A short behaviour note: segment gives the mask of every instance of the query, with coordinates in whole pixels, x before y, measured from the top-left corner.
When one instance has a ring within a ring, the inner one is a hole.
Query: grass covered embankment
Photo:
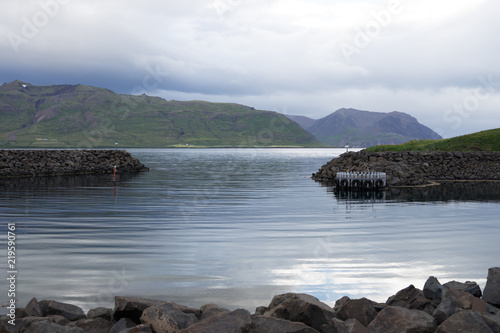
[[[412,141],[399,145],[379,145],[365,149],[369,152],[394,151],[475,151],[500,151],[500,128],[475,133],[452,138],[439,140],[418,140]]]

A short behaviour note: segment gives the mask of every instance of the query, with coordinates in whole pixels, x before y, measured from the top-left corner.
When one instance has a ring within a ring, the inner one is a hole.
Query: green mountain
[[[441,139],[441,137],[429,128],[419,123],[417,119],[405,113],[395,111],[388,113],[365,111],[343,108],[321,119],[315,120],[306,117],[294,116],[289,117],[295,121],[305,129],[315,136],[318,140],[325,144],[332,146],[342,147],[348,144],[352,147],[368,147],[380,144],[399,144],[417,139]]]
[[[115,141],[121,147],[183,147],[190,146],[213,147],[317,147],[324,146],[306,131],[283,115],[275,112],[257,110],[243,105],[224,103],[213,103],[201,101],[167,101],[159,97],[120,95],[106,89],[80,85],[35,86],[21,81],[14,81],[0,86],[0,148],[29,147],[74,147],[83,148],[115,146]]]
[[[367,151],[377,152],[378,151],[500,151],[500,129],[493,129],[447,139],[437,140],[423,140],[413,141],[399,145],[387,145],[375,146],[367,149]]]

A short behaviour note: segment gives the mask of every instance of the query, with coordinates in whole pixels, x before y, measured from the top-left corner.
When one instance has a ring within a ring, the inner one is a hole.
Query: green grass
[[[122,147],[179,147],[183,146],[228,147],[278,146],[283,147],[325,147],[309,133],[283,115],[275,112],[256,110],[250,107],[231,103],[215,103],[200,101],[167,101],[158,97],[122,95],[116,94],[110,90],[79,85],[35,86],[21,87],[22,82],[16,81],[0,86],[0,148],[32,147],[114,147],[115,141]],[[36,121],[43,114],[47,115],[42,121]]]
[[[366,150],[371,152],[390,151],[500,151],[500,129],[493,129],[448,139],[436,140],[418,140],[409,142],[399,145],[381,145],[368,148]]]

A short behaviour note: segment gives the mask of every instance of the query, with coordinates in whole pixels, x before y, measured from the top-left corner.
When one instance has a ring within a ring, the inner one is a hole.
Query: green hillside
[[[365,150],[374,152],[381,151],[500,151],[500,129],[492,129],[471,134],[452,138],[439,140],[423,140],[413,141],[399,145],[383,145],[375,146]]]
[[[106,89],[77,85],[34,86],[20,81],[0,85],[0,148],[31,147],[114,147],[116,142],[122,147],[184,147],[188,146],[211,147],[317,147],[324,146],[310,134],[285,116],[275,112],[256,110],[250,107],[236,104],[195,101],[184,102],[176,101],[167,101],[161,98],[145,96],[120,95]]]

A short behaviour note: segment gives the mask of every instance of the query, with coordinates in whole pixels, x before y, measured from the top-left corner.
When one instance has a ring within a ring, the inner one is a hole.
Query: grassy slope
[[[323,145],[298,125],[279,113],[255,110],[242,105],[225,103],[167,101],[158,97],[119,95],[109,90],[85,86],[31,86],[20,88],[21,82],[18,81],[0,86],[0,148],[21,147],[113,147],[116,140],[121,147],[160,147],[197,146],[219,147],[258,146],[296,146],[319,147]]]
[[[399,145],[384,145],[376,146],[366,149],[373,152],[380,151],[500,151],[500,129],[493,129],[448,139],[436,140],[423,140],[413,141]]]

